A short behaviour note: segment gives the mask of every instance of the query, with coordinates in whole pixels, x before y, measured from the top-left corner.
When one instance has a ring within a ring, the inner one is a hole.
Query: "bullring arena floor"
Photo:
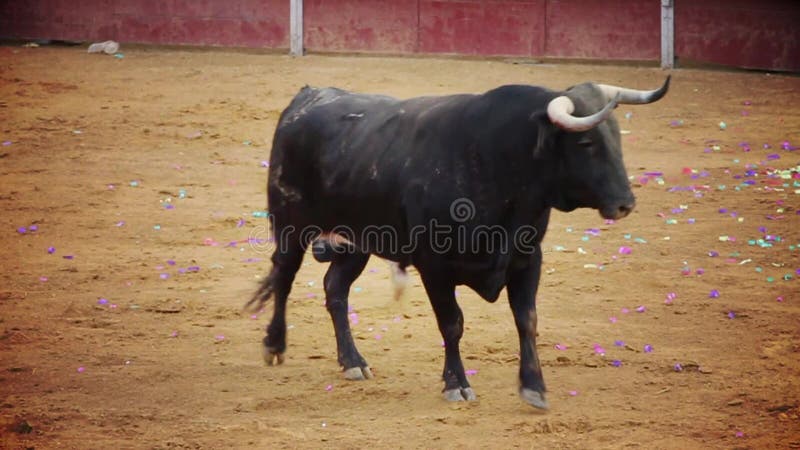
[[[291,57],[223,51],[123,48],[124,58],[86,54],[84,48],[0,47],[0,445],[5,448],[736,448],[800,448],[800,181],[797,174],[800,154],[800,78],[756,72],[674,70],[670,94],[655,105],[618,107],[627,167],[638,198],[637,211],[618,223],[606,224],[594,210],[554,215],[545,243],[545,269],[539,299],[539,346],[552,410],[542,415],[520,401],[516,392],[518,342],[505,297],[490,305],[463,287],[458,291],[467,326],[461,349],[478,402],[450,404],[441,399],[442,341],[416,273],[408,300],[393,302],[386,264],[374,258],[350,295],[357,343],[377,376],[366,382],[345,382],[336,361],[333,329],[323,303],[322,277],[326,267],[307,258],[297,278],[289,305],[289,348],[285,365],[267,368],[260,357],[260,343],[271,309],[253,317],[240,309],[269,267],[268,252],[246,240],[263,232],[267,161],[277,116],[303,84],[400,96],[483,91],[501,84],[524,83],[560,88],[588,80],[645,89],[659,87],[666,73],[654,68],[435,59],[332,56]]]

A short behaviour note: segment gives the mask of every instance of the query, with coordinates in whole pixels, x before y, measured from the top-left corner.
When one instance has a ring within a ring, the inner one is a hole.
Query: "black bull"
[[[444,394],[447,400],[472,400],[476,397],[466,378],[459,348],[464,320],[453,291],[457,285],[466,285],[493,303],[505,286],[520,340],[520,396],[536,408],[546,408],[545,386],[535,345],[537,322],[535,302],[542,262],[541,244],[552,208],[567,212],[580,207],[595,208],[605,218],[620,219],[634,208],[634,199],[623,163],[619,127],[611,113],[618,103],[649,103],[660,99],[668,90],[669,76],[661,89],[640,91],[586,82],[559,93],[545,88],[521,85],[503,86],[480,95],[459,95],[399,100],[384,96],[356,94],[333,88],[303,88],[281,115],[274,138],[269,171],[268,198],[277,250],[272,255],[273,267],[248,306],[258,309],[274,295],[274,313],[263,342],[267,363],[282,362],[286,346],[286,302],[308,244],[322,236],[339,235],[346,239],[333,255],[324,280],[327,308],[334,324],[339,362],[347,379],[371,378],[371,370],[354,345],[347,316],[349,288],[373,254],[397,263],[402,268],[412,265],[418,270],[445,343]]]

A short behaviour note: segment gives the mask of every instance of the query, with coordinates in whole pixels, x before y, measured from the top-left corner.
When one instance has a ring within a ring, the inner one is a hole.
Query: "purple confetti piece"
[[[245,220],[241,218],[237,221],[236,227],[239,228],[243,227],[245,224]]]
[[[160,279],[165,280],[169,278],[171,276],[167,273],[162,273],[159,275]]]
[[[477,374],[478,372],[478,370],[474,369],[469,369],[465,371],[465,373],[467,376],[471,376]]]
[[[675,364],[673,367],[674,371],[679,372],[683,371],[683,368],[681,364],[679,363],[675,363]]]
[[[48,254],[52,254],[55,253],[56,250],[55,247],[51,247],[53,246],[49,247],[48,248],[47,250]]]
[[[260,166],[264,168],[268,168],[270,167],[270,163],[268,161],[264,160],[260,162]]]
[[[176,261],[171,259],[167,260],[166,259],[166,263],[170,266],[174,266],[176,265]]]
[[[736,314],[732,311],[730,311],[727,313],[727,317],[730,319],[734,319],[736,316]]]
[[[69,260],[73,260],[74,259],[74,255],[65,255],[61,258]]]
[[[615,340],[614,345],[618,347],[624,347],[625,343],[624,341],[620,340]]]
[[[121,226],[125,225],[125,221],[120,221],[116,223],[115,226],[119,227],[123,227]]]
[[[10,141],[6,140],[8,141],[3,141],[2,145],[5,146],[10,146],[12,143],[12,141]]]
[[[38,229],[38,225],[33,224],[28,227],[28,231],[33,232],[37,231]]]
[[[101,305],[105,305],[108,304],[108,300],[105,298],[101,298],[96,302]]]
[[[192,272],[196,272],[200,271],[200,267],[198,266],[189,266],[188,268],[187,266],[187,271]]]
[[[698,275],[703,275],[705,272],[706,271],[702,268],[699,268],[694,272]]]
[[[165,204],[165,209],[170,210],[174,209],[176,207],[172,204],[170,203],[166,203],[168,204]]]
[[[620,367],[622,366],[622,362],[620,360],[616,360],[616,359],[612,361],[612,366],[616,367]]]
[[[720,293],[719,290],[715,289],[712,289],[709,294],[709,298],[718,298],[720,297]]]
[[[652,345],[648,344],[646,344],[643,349],[645,353],[649,353],[653,352],[653,348]]]
[[[712,251],[714,250],[708,252],[708,254],[709,257],[718,257],[719,255],[720,254],[716,251]]]
[[[26,234],[27,232],[27,228],[25,227],[19,227],[17,230],[18,233],[21,234]]]

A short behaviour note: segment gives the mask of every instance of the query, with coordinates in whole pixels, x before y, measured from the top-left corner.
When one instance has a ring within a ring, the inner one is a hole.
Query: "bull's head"
[[[564,94],[551,100],[546,108],[549,121],[563,131],[555,135],[559,171],[558,183],[553,204],[557,209],[567,211],[580,207],[589,207],[598,209],[603,218],[610,219],[619,219],[628,215],[634,209],[635,201],[623,162],[619,127],[611,112],[619,104],[645,104],[655,102],[664,96],[668,89],[670,78],[668,76],[662,87],[651,91],[642,91],[601,84],[585,83],[569,88]]]

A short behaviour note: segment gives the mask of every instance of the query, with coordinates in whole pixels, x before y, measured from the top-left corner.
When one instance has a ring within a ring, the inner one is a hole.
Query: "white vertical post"
[[[661,65],[662,69],[669,69],[673,68],[675,59],[674,52],[674,0],[661,0]]]
[[[293,56],[301,56],[304,54],[303,39],[303,0],[290,0],[290,54]]]

